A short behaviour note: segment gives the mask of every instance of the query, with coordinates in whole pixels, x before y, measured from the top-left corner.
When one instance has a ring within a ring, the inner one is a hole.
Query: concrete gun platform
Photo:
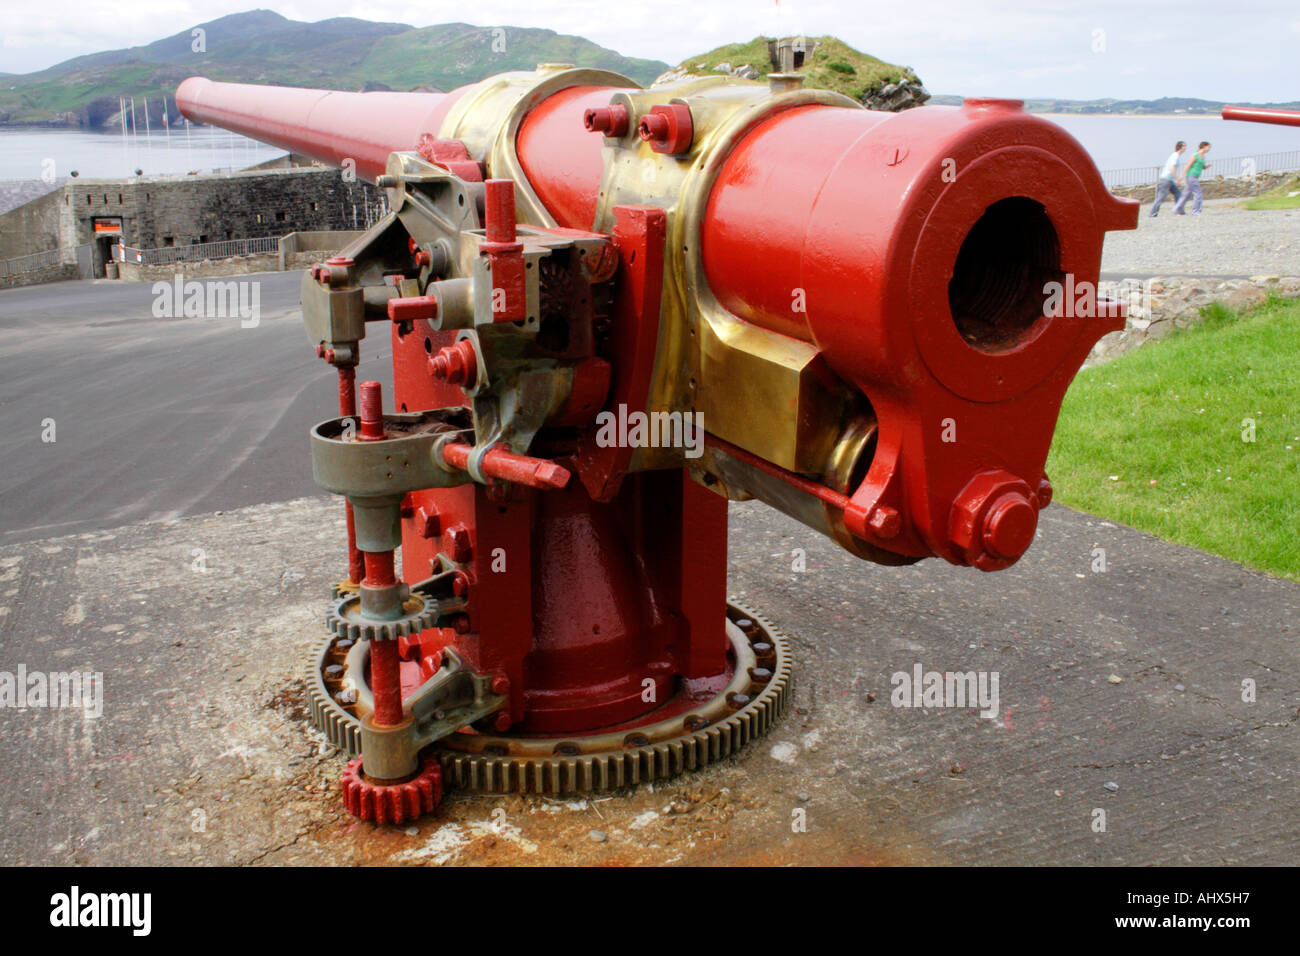
[[[1298,586],[1062,508],[1045,511],[1037,545],[1016,568],[991,576],[929,562],[898,570],[863,564],[781,515],[750,505],[732,506],[731,593],[772,618],[792,639],[797,666],[795,707],[770,734],[724,764],[662,784],[596,797],[450,795],[437,816],[401,830],[360,823],[343,812],[336,784],[343,761],[305,721],[305,660],[322,635],[323,596],[339,571],[342,508],[322,497],[0,547],[0,669],[102,671],[104,713],[96,720],[77,710],[0,710],[5,770],[0,785],[0,860],[7,864],[614,863],[1288,864],[1300,850]],[[986,670],[1000,673],[1000,714],[988,720],[972,709],[893,708],[890,675],[918,664],[929,670]],[[1094,546],[1108,551],[1108,571],[1090,571]],[[1242,702],[1241,681],[1257,682],[1257,702]],[[794,548],[805,549],[806,571],[792,571]],[[1106,833],[1093,832],[1095,809],[1106,810]]]

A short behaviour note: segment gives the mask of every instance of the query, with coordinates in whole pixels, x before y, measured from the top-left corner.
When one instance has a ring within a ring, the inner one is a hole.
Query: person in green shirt
[[[1185,215],[1184,208],[1189,197],[1193,199],[1192,215],[1200,215],[1202,207],[1202,191],[1200,181],[1201,174],[1210,164],[1206,158],[1211,146],[1208,141],[1202,141],[1185,168],[1183,174],[1186,185],[1186,190],[1175,205],[1174,210],[1175,215]]]

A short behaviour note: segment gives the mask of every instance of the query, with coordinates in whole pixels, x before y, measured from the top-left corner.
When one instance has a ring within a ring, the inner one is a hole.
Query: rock
[[[589,838],[596,842],[601,843],[606,842],[608,838],[606,833],[604,831],[597,829],[593,829],[589,831]]]
[[[1119,788],[1118,784],[1112,781],[1113,782],[1106,782],[1103,786],[1106,790],[1113,793],[1118,792]]]
[[[731,74],[732,72],[732,65],[728,62],[722,62],[713,68],[713,72]]]
[[[747,64],[733,71],[734,75],[740,78],[753,80],[759,78],[760,74],[752,65]]]
[[[924,104],[931,97],[922,84],[914,80],[904,80],[898,83],[888,83],[876,90],[868,90],[862,100],[867,109],[896,112]]]

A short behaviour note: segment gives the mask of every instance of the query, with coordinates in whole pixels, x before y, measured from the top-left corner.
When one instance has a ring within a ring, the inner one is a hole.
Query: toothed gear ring
[[[731,601],[727,609],[727,632],[731,642],[731,676],[727,684],[707,699],[660,720],[610,732],[549,737],[454,733],[434,744],[433,758],[440,762],[448,784],[471,792],[570,793],[599,792],[659,780],[697,769],[735,754],[747,743],[767,732],[788,706],[792,692],[792,664],[786,636],[763,617]],[[310,706],[313,723],[338,747],[353,755],[359,751],[360,715],[368,711],[370,694],[355,675],[348,682],[360,691],[345,703],[332,694],[324,678],[326,668],[340,659],[331,638],[321,647],[313,663]]]
[[[363,615],[361,608],[361,596],[356,593],[344,593],[326,613],[327,628],[332,635],[353,640],[378,641],[396,640],[401,637],[413,635],[435,626],[439,614],[436,602],[418,593],[411,593],[402,604],[403,616],[389,620],[381,620]]]

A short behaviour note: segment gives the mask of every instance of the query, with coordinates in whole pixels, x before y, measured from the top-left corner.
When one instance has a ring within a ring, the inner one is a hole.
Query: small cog
[[[366,617],[361,611],[359,594],[344,594],[326,613],[326,625],[331,634],[356,640],[379,641],[395,640],[401,637],[413,635],[435,626],[439,614],[437,604],[417,594],[411,594],[404,606],[418,602],[418,607],[399,618],[388,620],[379,620]]]
[[[345,806],[348,811],[361,819],[378,824],[400,824],[417,818],[434,810],[442,797],[442,773],[440,763],[435,755],[423,759],[419,770],[414,777],[399,783],[384,784],[371,781],[364,776],[361,756],[348,762],[342,776],[341,787]]]

